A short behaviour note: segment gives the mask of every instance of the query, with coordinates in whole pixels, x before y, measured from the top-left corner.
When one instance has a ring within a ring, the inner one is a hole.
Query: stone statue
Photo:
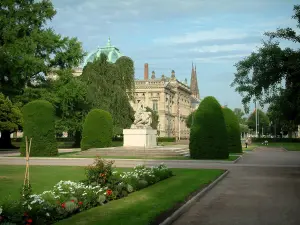
[[[137,110],[135,113],[135,119],[131,127],[131,129],[140,129],[151,128],[152,118],[152,113],[145,110],[147,109],[142,106],[144,105],[141,105]]]

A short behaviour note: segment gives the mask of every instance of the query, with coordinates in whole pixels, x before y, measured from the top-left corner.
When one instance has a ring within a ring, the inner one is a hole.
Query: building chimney
[[[144,66],[144,80],[148,80],[149,71],[148,67],[148,63],[145,63]]]

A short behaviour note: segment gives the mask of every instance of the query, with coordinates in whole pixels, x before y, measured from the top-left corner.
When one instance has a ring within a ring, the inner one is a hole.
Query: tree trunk
[[[0,145],[0,149],[16,149],[18,148],[12,145],[10,136],[11,132],[6,130],[2,131],[1,132]]]
[[[73,147],[78,148],[80,147],[81,137],[81,131],[77,131],[76,130],[75,135],[74,137],[75,141],[73,145]]]

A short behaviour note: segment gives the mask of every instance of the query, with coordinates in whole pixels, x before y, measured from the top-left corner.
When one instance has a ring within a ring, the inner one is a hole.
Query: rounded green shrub
[[[223,114],[222,109],[218,101],[214,97],[210,96],[203,99],[195,113],[193,126],[191,127],[190,136],[190,141],[189,145],[191,158],[196,159],[227,159],[229,156],[228,147],[227,132],[224,118]]]
[[[23,139],[22,144],[20,150],[22,157],[26,154],[25,138],[27,135],[28,143],[31,137],[32,141],[30,153],[31,156],[52,156],[58,154],[57,144],[55,134],[55,112],[54,108],[50,102],[43,100],[37,100],[30,102],[24,106],[22,110],[23,112]]]
[[[228,138],[228,151],[231,153],[240,153],[242,152],[241,137],[240,127],[238,119],[232,110],[226,107],[222,109],[223,111],[226,126]]]
[[[92,109],[88,114],[84,122],[82,134],[81,145],[81,150],[86,150],[92,148],[99,148],[108,147],[112,145],[113,129],[113,123],[111,115],[109,112],[99,109]]]

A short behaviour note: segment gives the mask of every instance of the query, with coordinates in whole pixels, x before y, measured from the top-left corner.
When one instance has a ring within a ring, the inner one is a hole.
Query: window
[[[157,100],[153,100],[153,107],[152,108],[154,111],[158,111],[158,101]]]

